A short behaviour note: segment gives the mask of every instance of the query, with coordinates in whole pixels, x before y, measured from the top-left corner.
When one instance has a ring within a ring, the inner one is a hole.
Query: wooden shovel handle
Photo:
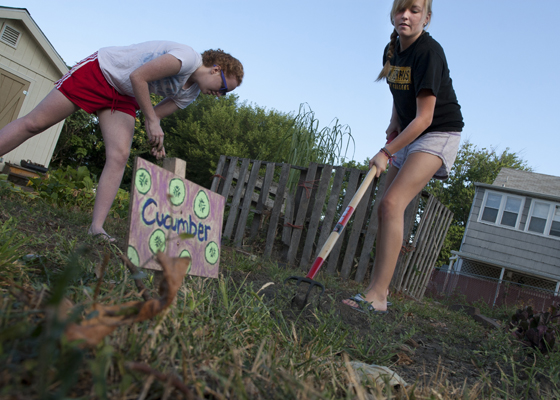
[[[377,170],[374,165],[369,171],[344,212],[323,246],[320,251],[310,271],[306,277],[312,280],[318,272],[324,261],[332,249],[360,201],[375,177]]]

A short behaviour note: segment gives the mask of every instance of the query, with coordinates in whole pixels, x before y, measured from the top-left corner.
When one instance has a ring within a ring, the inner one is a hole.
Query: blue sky
[[[26,8],[66,63],[72,65],[103,46],[122,45],[158,39],[182,42],[201,52],[210,48],[221,48],[243,61],[246,73],[245,80],[237,91],[240,99],[258,106],[283,112],[297,112],[301,103],[308,103],[322,126],[328,126],[334,118],[350,126],[356,143],[354,159],[360,162],[376,153],[383,143],[391,109],[391,97],[386,84],[373,82],[381,67],[382,52],[392,30],[389,20],[391,0],[265,0],[161,1],[130,0],[106,1],[9,0],[3,2],[5,6]],[[518,154],[538,173],[560,176],[559,148],[560,134],[556,118],[560,113],[559,83],[554,72],[560,63],[560,48],[557,41],[557,17],[560,13],[560,0],[544,0],[532,2],[516,0],[434,0],[432,23],[428,30],[445,50],[465,123],[462,139],[470,141],[480,148],[508,149]]]

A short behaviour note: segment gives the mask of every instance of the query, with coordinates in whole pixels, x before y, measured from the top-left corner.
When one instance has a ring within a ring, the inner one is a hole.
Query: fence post
[[[315,257],[317,257],[322,247],[327,240],[332,230],[339,196],[341,190],[346,170],[343,166],[338,166],[334,168],[335,170],[335,175],[329,198],[325,215],[323,219],[319,237],[317,244]]]
[[[163,163],[163,168],[174,173],[176,175],[180,176],[181,178],[185,178],[186,174],[186,167],[187,163],[183,160],[178,158],[164,158]]]
[[[290,239],[289,247],[287,255],[287,262],[290,264],[294,264],[298,251],[301,237],[306,224],[307,209],[309,204],[317,169],[317,164],[311,162],[305,174],[305,177],[300,186],[302,189],[299,201],[299,205],[297,208],[297,213],[295,217],[294,226]],[[311,185],[311,188],[305,185]],[[303,177],[303,172],[301,174]]]
[[[368,208],[370,196],[373,189],[377,184],[379,178],[375,178],[366,190],[362,198],[355,209],[352,222],[352,228],[348,236],[348,241],[341,268],[341,275],[343,279],[348,279],[352,271],[351,271],[360,239],[366,217],[366,213]]]
[[[497,286],[492,307],[494,307],[499,294],[499,290],[501,286],[503,279],[503,277],[505,272],[505,268],[502,268],[499,280]]]
[[[291,166],[290,164],[283,164],[281,171],[277,190],[274,203],[269,222],[269,227],[267,232],[267,236],[264,253],[264,257],[268,258],[271,256],[275,238],[278,223],[280,216],[283,201]]]
[[[264,222],[263,212],[265,209],[266,203],[269,197],[269,192],[270,188],[273,178],[274,173],[275,165],[274,163],[268,163],[266,166],[266,170],[264,179],[262,184],[260,194],[257,203],[255,214],[253,218],[253,222],[251,228],[249,239],[252,240],[257,236],[259,230]]]
[[[450,264],[449,264],[446,276],[441,292],[444,293],[445,293],[447,285],[449,280],[449,276],[452,271],[452,269],[453,265],[458,258],[458,254],[454,256],[450,257]]]
[[[315,200],[311,208],[312,212],[310,217],[310,221],[305,242],[305,246],[303,250],[300,263],[300,267],[303,269],[307,268],[313,251],[314,241],[317,233],[321,218],[323,206],[327,195],[328,185],[331,179],[333,166],[325,165],[323,168],[318,189],[316,194],[313,200]]]
[[[237,217],[239,213],[239,206],[240,202],[245,186],[244,179],[248,169],[250,160],[248,159],[242,159],[242,162],[238,177],[234,195],[231,202],[229,214],[223,233],[223,238],[230,240],[232,235]]]
[[[349,177],[341,210],[345,210],[356,192],[359,185],[360,180],[363,171],[355,169],[351,169]],[[327,262],[327,272],[332,275],[335,275],[337,271],[338,261],[339,256],[346,234],[346,228],[340,234],[335,244],[332,249]]]
[[[210,191],[218,193],[218,191],[219,185],[222,178],[223,172],[226,162],[226,157],[225,155],[221,155],[218,162],[216,170],[216,173],[213,178]],[[164,161],[164,169],[165,167],[165,159]]]
[[[411,261],[411,258],[414,254],[409,253],[399,254],[398,260],[395,269],[390,285],[390,287],[398,291],[402,291],[404,276]],[[416,217],[420,199],[423,194],[419,193],[410,202],[405,210],[404,218],[403,239],[409,241]],[[414,249],[421,238],[420,231],[421,233],[426,219],[424,214],[422,216],[413,241],[412,246]],[[426,213],[431,207],[427,204],[424,212]],[[428,203],[431,204],[429,198]]]
[[[242,207],[237,226],[237,229],[234,238],[234,243],[237,248],[241,248],[242,246],[243,238],[252,201],[252,196],[257,180],[261,164],[261,161],[255,160],[253,163],[251,171],[244,194],[243,199]]]
[[[369,268],[371,256],[370,254],[376,239],[378,227],[378,218],[377,214],[379,206],[379,203],[376,199],[384,193],[386,174],[382,174],[379,179],[377,186],[377,192],[374,196],[372,191],[372,199],[375,200],[371,208],[368,225],[363,243],[362,251],[359,259],[358,266],[355,278],[355,282],[362,282]],[[371,270],[369,275],[373,276],[373,270]]]

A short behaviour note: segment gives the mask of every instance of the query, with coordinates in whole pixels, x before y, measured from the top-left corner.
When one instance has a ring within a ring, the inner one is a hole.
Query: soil
[[[437,336],[449,334],[445,323],[409,315],[410,325],[414,325],[417,333],[400,347],[391,359],[391,364],[386,366],[395,372],[409,384],[417,382],[427,383],[437,377],[443,377],[454,387],[462,387],[466,382],[469,387],[479,381],[482,372],[490,376],[499,376],[500,371],[495,367],[482,370],[474,364],[471,357],[475,357],[475,351],[480,350],[480,343],[465,341],[454,344],[454,348],[450,350],[447,344],[437,339]],[[298,319],[298,323],[316,324],[317,320],[313,313],[313,307],[317,307],[326,313],[334,307],[337,315],[344,324],[357,330],[362,337],[373,334],[371,318],[381,318],[389,324],[395,321],[401,311],[397,305],[389,309],[389,314],[373,316],[354,311],[342,303],[342,300],[355,294],[356,290],[333,290],[326,286],[324,294],[317,299],[317,294],[320,290],[313,290],[315,297],[311,296],[307,303],[308,307],[302,307],[302,301],[306,290],[297,292],[291,304],[285,293],[287,285],[274,284],[267,287],[261,292],[271,302],[280,297],[285,300],[286,308],[282,311],[285,317],[292,320]],[[252,284],[256,291],[271,281],[270,277],[261,272],[247,274],[233,269],[229,273],[236,283]],[[436,301],[433,307],[446,307]],[[398,335],[402,332],[392,331],[392,335]],[[308,284],[302,283],[302,287],[309,288]],[[393,299],[404,298],[397,294]],[[462,353],[465,357],[456,357]]]
[[[462,387],[466,382],[468,386],[474,385],[483,373],[489,374],[490,378],[499,377],[500,372],[496,366],[482,370],[474,364],[475,352],[480,350],[480,343],[470,341],[454,342],[452,349],[437,337],[449,334],[445,323],[410,315],[407,320],[416,330],[414,336],[398,349],[391,360],[392,364],[387,365],[409,384],[417,382],[428,382],[435,376],[445,375],[449,383],[456,387]],[[309,302],[323,311],[335,310],[342,322],[364,336],[373,335],[371,318],[381,318],[389,324],[402,317],[402,311],[397,304],[391,308],[388,314],[374,317],[351,310],[340,301],[355,294],[356,290],[333,289],[326,286],[326,290],[319,300],[312,298]],[[61,228],[81,241],[85,238],[92,246],[92,240],[85,235],[88,221],[67,221],[67,212],[60,210],[60,212],[29,216],[28,222],[19,224],[18,229],[28,233],[36,232],[38,225],[42,231],[36,235],[46,238],[37,250],[39,254],[56,250],[56,246],[47,238],[54,237]],[[262,270],[250,273],[238,271],[234,268],[222,265],[221,270],[232,277],[237,283],[252,284],[257,290],[271,281],[271,277]],[[296,305],[280,310],[290,319],[298,319],[298,323],[317,324],[316,318],[311,308],[307,308],[303,311]],[[126,222],[108,218],[108,231],[119,237],[118,248],[126,248],[124,241]],[[286,285],[274,284],[263,290],[266,298],[271,302],[284,295],[280,290]],[[100,243],[94,243],[92,250],[101,255],[104,245]],[[22,212],[30,214],[25,205],[17,206],[12,205],[11,213],[17,213],[17,208],[21,207]],[[5,211],[0,209],[0,220],[4,222],[11,216]],[[398,300],[400,295],[393,295],[392,300]],[[46,268],[56,268],[56,265],[45,265]],[[389,334],[400,335],[400,331],[394,331]],[[445,307],[435,302],[433,307]],[[228,250],[222,246],[223,252]]]

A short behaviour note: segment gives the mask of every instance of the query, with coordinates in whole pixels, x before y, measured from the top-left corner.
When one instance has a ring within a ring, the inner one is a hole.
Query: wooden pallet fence
[[[440,202],[433,195],[423,192],[423,196],[426,201],[425,207],[413,238],[412,242],[407,248],[405,259],[401,266],[400,270],[395,274],[396,280],[392,286],[398,291],[403,291],[414,298],[421,299],[423,298],[426,288],[435,266],[435,263],[443,245],[447,232],[452,221],[453,213]]]
[[[261,248],[262,255],[293,265],[298,265],[303,271],[309,268],[365,176],[366,171],[313,163],[307,168],[297,166],[225,156],[221,155],[211,189],[227,198],[222,239],[239,248],[250,245],[252,253]],[[361,282],[370,273],[373,264],[372,251],[377,233],[377,205],[375,195],[383,189],[386,174],[382,174],[367,190],[349,222],[329,255],[323,268],[328,273]],[[417,217],[418,197],[409,206],[405,215],[405,232],[411,232]],[[287,186],[290,173],[295,170],[300,173],[297,190],[290,190]],[[260,240],[261,246],[253,245]],[[407,260],[403,256],[401,265]]]

